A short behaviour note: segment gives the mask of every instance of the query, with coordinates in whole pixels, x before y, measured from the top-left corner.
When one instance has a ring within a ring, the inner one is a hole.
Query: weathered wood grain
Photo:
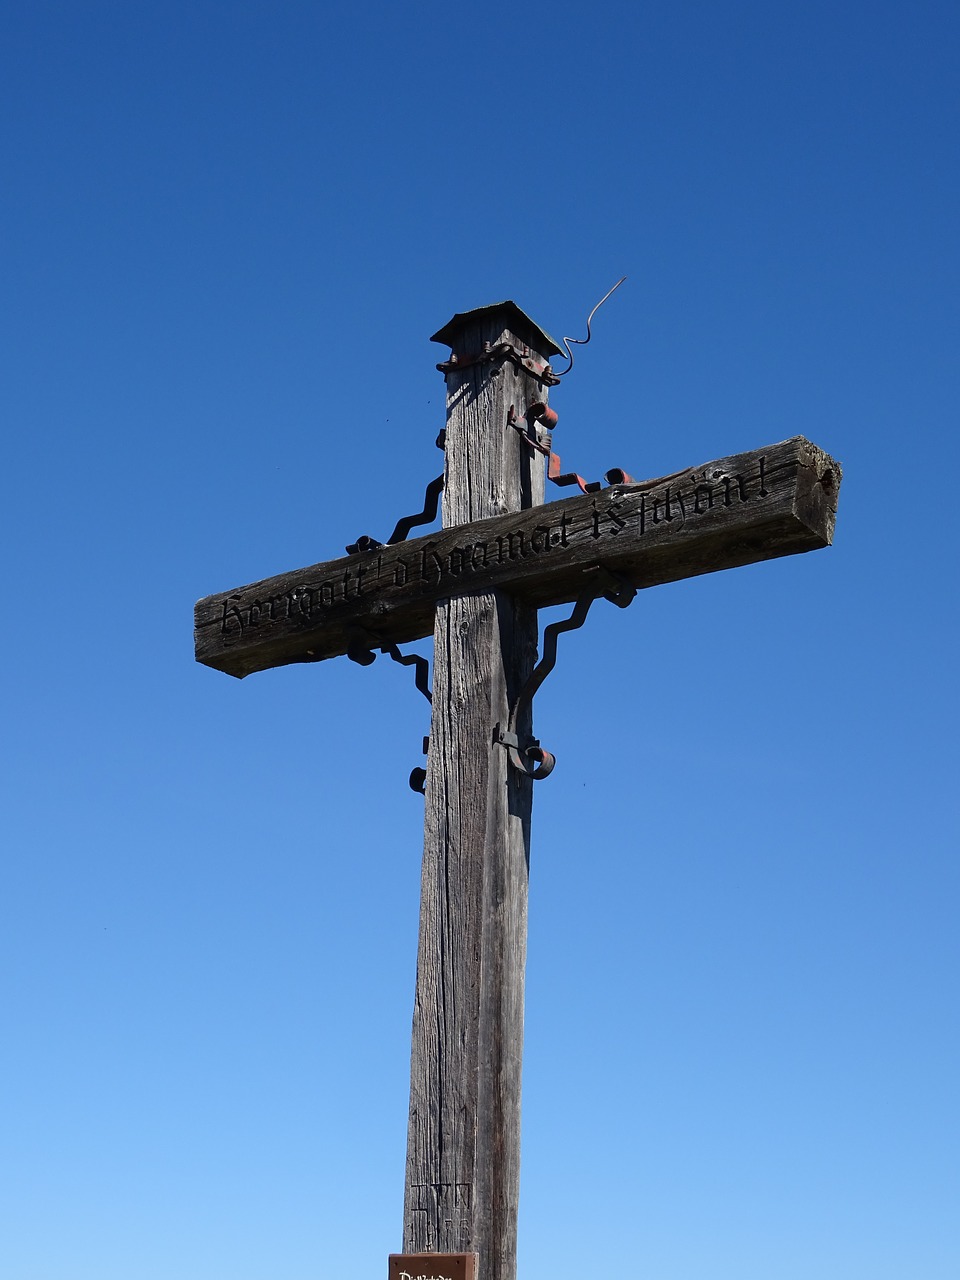
[[[532,782],[508,766],[506,751],[493,743],[493,725],[506,722],[510,706],[536,660],[537,610],[501,592],[490,589],[449,596],[435,605],[433,709],[428,762],[416,999],[413,1024],[403,1243],[404,1251],[477,1252],[483,1280],[515,1280],[519,1185],[520,1103],[528,868]],[[528,502],[543,503],[543,464],[505,424],[510,403],[521,412],[544,393],[535,381],[509,363],[448,374],[447,465],[443,517],[445,525],[464,525]],[[467,350],[519,336],[502,330],[507,317],[493,315],[463,335]]]
[[[501,482],[471,485],[471,507],[460,509],[447,490],[443,531],[380,549],[319,564],[202,599],[195,607],[196,660],[239,677],[285,663],[320,660],[346,653],[358,626],[385,642],[404,643],[432,633],[438,601],[460,594],[500,590],[536,608],[574,600],[583,590],[584,572],[599,563],[626,576],[639,588],[824,547],[833,540],[841,466],[802,436],[711,462],[672,475],[517,510],[508,500]],[[504,430],[498,449],[521,447],[516,432]],[[508,364],[499,381],[523,377]]]

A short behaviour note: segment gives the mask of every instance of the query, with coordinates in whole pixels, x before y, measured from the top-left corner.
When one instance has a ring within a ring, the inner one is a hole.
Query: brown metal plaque
[[[389,1280],[477,1280],[477,1265],[478,1255],[474,1253],[419,1253],[415,1254],[392,1254],[389,1258]]]

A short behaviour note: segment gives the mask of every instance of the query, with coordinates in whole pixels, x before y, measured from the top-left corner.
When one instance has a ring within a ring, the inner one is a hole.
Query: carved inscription
[[[801,436],[750,454],[738,455],[657,480],[613,486],[594,495],[581,495],[320,564],[197,602],[195,631],[197,660],[238,676],[289,662],[317,660],[348,652],[357,627],[385,642],[400,643],[432,634],[435,604],[448,596],[495,589],[509,591],[537,607],[574,600],[585,590],[586,574],[598,564],[625,575],[639,588],[828,545],[832,537],[840,473],[839,466]]]
[[[519,528],[485,539],[448,547],[428,542],[412,556],[389,547],[360,557],[340,572],[315,583],[305,583],[283,594],[251,599],[239,593],[223,599],[219,632],[224,638],[281,621],[311,617],[337,606],[374,595],[404,594],[418,584],[432,589],[450,587],[451,591],[470,590],[464,583],[478,573],[524,559],[542,556],[569,543],[568,531],[573,517],[561,510],[554,526],[541,519],[530,528]],[[550,508],[539,508],[539,514]]]
[[[422,1222],[425,1226],[425,1241],[428,1249],[440,1248],[441,1240],[436,1233],[440,1227],[443,1245],[467,1248],[471,1223],[472,1185],[468,1183],[429,1183],[413,1185],[416,1202],[412,1206],[412,1212],[422,1217]],[[418,1242],[424,1238],[424,1233],[420,1228],[411,1233]]]
[[[760,456],[756,476],[714,474],[692,475],[687,488],[668,484],[663,489],[635,495],[620,487],[595,496],[586,510],[568,511],[558,502],[555,516],[550,507],[537,508],[530,525],[448,548],[429,541],[412,556],[390,547],[358,557],[335,575],[300,586],[282,594],[250,600],[239,594],[223,599],[219,631],[223,638],[298,617],[310,619],[337,606],[370,597],[404,593],[417,585],[454,592],[468,591],[471,576],[518,561],[549,556],[555,550],[568,547],[574,537],[586,535],[596,542],[631,534],[640,540],[662,523],[676,524],[676,531],[714,509],[766,498],[765,457]]]

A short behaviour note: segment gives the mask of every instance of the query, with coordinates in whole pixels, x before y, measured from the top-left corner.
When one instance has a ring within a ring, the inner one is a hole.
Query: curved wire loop
[[[532,744],[521,751],[518,745],[514,745],[517,736],[513,733],[514,742],[501,739],[506,747],[509,759],[514,768],[535,780],[540,780],[548,776],[555,769],[556,757],[537,743]]]
[[[570,348],[570,342],[579,345],[586,345],[591,340],[591,322],[597,311],[613,293],[628,278],[624,276],[606,293],[594,307],[588,316],[586,324],[587,335],[585,339],[578,339],[564,335],[561,341],[566,351],[566,355],[569,361],[568,368],[556,374],[557,378],[563,377],[571,371],[574,363],[574,355]]]

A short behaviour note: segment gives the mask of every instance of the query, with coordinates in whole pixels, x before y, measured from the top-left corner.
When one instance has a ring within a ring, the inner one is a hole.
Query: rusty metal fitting
[[[476,353],[452,352],[449,360],[437,364],[436,368],[443,374],[499,360],[509,360],[518,368],[528,373],[544,386],[556,385],[559,381],[559,376],[554,374],[548,362],[530,351],[529,347],[518,347],[506,341],[495,344],[484,341],[482,349]]]
[[[558,413],[543,402],[536,402],[528,408],[527,415],[535,421],[541,423],[552,431],[556,426],[558,421]]]
[[[582,476],[575,472],[562,473],[561,469],[562,465],[560,455],[551,451],[548,461],[548,479],[559,486],[577,485],[584,494],[599,492],[602,487],[599,482],[587,482]]]
[[[540,780],[550,775],[555,767],[556,759],[552,753],[536,744],[528,747],[522,752],[512,747],[508,747],[508,753],[511,763],[516,768],[534,780]]]
[[[540,780],[548,776],[553,770],[556,764],[556,758],[552,753],[541,747],[538,740],[534,739],[521,749],[517,734],[511,729],[504,730],[499,724],[495,732],[494,741],[506,748],[511,766],[533,780]]]

